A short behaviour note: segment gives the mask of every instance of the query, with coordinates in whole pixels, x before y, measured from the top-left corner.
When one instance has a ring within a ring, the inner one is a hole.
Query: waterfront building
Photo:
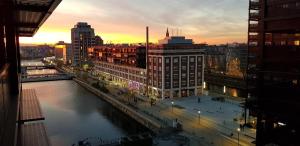
[[[159,99],[169,98],[184,97],[202,94],[202,87],[204,75],[204,45],[197,44],[193,44],[193,41],[181,36],[169,36],[167,31],[165,39],[159,41],[158,45],[151,44],[148,51],[149,52],[148,59],[148,72],[146,68],[146,50],[145,46],[115,45],[96,46],[89,48],[89,55],[94,61],[94,71],[97,75],[104,74],[108,79],[119,83],[124,87],[133,88],[141,94],[146,95],[147,87],[148,85],[148,96]]]
[[[22,59],[39,59],[45,57],[51,57],[55,55],[54,52],[54,47],[49,45],[29,45],[25,46],[21,46],[20,49],[20,54]]]
[[[204,45],[200,44],[193,44],[193,41],[182,36],[169,36],[168,30],[165,38],[159,41],[159,45],[151,45],[149,49],[148,62],[148,71],[147,69],[148,77],[149,95],[160,99],[171,98],[185,97],[190,96],[201,95],[202,91],[204,76]]]
[[[93,60],[107,62],[115,64],[117,64],[129,66],[142,68],[146,69],[146,50],[145,46],[141,45],[132,45],[122,44],[120,45],[111,45],[95,46],[88,48],[88,50],[89,58]]]
[[[63,41],[59,41],[56,45],[55,43],[54,49],[55,47],[54,55],[55,53],[55,58],[59,60],[62,60],[63,62],[63,64],[71,64],[72,60],[71,62],[72,58],[72,51],[71,44],[66,43]]]
[[[95,46],[88,48],[89,58],[94,61],[94,74],[106,80],[111,81],[122,86],[130,89],[130,90],[141,94],[145,93],[146,85],[146,50],[145,46],[139,45],[135,45],[121,44],[119,45],[111,45]]]
[[[144,95],[146,87],[146,69],[130,66],[101,61],[95,61],[94,64],[94,70],[93,74],[105,80],[114,82],[114,83],[119,85],[124,88],[126,88],[136,93]]]
[[[94,30],[88,23],[84,22],[78,22],[71,30],[72,49],[73,51],[73,63],[72,61],[73,66],[81,66],[88,61],[88,52],[87,48],[88,48],[95,45],[95,35]]]
[[[300,0],[249,0],[249,28],[248,37],[249,53],[248,57],[249,61],[248,70],[248,85],[250,94],[248,102],[253,114],[257,116],[257,130],[256,143],[258,146],[267,145],[299,145],[300,129],[300,119],[296,116],[300,114],[300,42]]]

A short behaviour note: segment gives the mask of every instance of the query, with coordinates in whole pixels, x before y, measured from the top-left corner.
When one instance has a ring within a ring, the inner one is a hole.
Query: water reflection
[[[42,109],[46,118],[45,122],[52,145],[70,145],[79,140],[89,137],[100,137],[103,139],[112,139],[131,134],[141,133],[147,131],[145,128],[125,115],[121,113],[110,105],[84,89],[72,81],[53,81],[55,82],[23,83],[23,88],[35,88],[41,103]]]
[[[57,70],[53,69],[42,69],[38,70],[27,70],[27,74],[30,75],[35,75],[50,74],[56,74],[59,72]]]

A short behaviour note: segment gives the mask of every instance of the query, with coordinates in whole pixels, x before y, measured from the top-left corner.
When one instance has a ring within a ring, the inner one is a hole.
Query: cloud
[[[198,42],[204,42],[221,43],[238,41],[242,43],[246,41],[248,6],[248,1],[242,0],[83,0],[64,0],[45,24],[43,28],[60,30],[68,31],[79,21],[85,21],[92,25],[97,33],[101,35],[111,36],[111,34],[118,34],[119,37],[126,36],[133,36],[131,37],[126,37],[126,41],[133,42],[143,40],[143,39],[135,39],[139,37],[144,38],[145,26],[150,26],[151,36],[152,40],[157,40],[163,37],[165,33],[166,27],[182,30],[185,35],[192,38]],[[123,38],[115,38],[119,41]],[[45,29],[41,29],[40,32],[47,30]],[[112,39],[116,37],[108,37]],[[131,41],[127,38],[132,38]]]

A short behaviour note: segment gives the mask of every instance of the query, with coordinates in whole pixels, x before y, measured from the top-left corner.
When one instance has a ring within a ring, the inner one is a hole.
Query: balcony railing
[[[257,34],[255,35],[249,35],[249,40],[250,42],[255,41],[259,40],[258,39],[258,35]]]
[[[249,32],[258,32],[258,24],[249,24]]]
[[[249,20],[256,21],[258,21],[260,17],[259,14],[259,12],[250,12],[249,16]]]
[[[250,9],[255,10],[259,10],[260,6],[259,4],[259,0],[251,0],[250,3]]]

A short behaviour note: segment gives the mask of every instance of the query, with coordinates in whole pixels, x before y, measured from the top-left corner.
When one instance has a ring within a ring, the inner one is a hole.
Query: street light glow
[[[237,128],[237,131],[240,132],[240,128]]]
[[[201,114],[201,111],[199,109],[198,114]]]
[[[172,100],[171,104],[173,105],[174,103]]]
[[[287,124],[280,122],[277,123],[281,126],[285,126]]]

